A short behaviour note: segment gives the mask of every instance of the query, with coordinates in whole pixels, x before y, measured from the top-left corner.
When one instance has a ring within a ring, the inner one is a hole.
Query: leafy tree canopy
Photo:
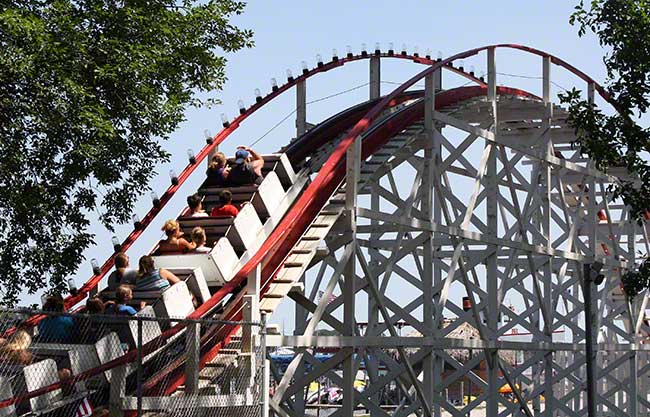
[[[644,114],[650,107],[650,29],[650,0],[593,0],[587,5],[581,1],[570,18],[570,23],[578,26],[578,34],[583,37],[589,30],[597,36],[601,45],[608,51],[603,60],[607,71],[606,87],[611,95],[618,113],[613,115],[608,115],[581,98],[580,92],[576,90],[561,95],[561,100],[569,105],[571,123],[576,129],[581,149],[595,162],[597,167],[605,171],[611,166],[623,166],[641,181],[624,180],[612,189],[614,197],[619,197],[630,207],[636,221],[643,221],[646,210],[650,209],[650,166],[647,153],[650,149],[650,130],[637,124],[634,119]],[[622,278],[627,294],[632,297],[642,289],[647,287],[650,277],[650,268],[644,267]]]
[[[45,287],[60,288],[82,260],[84,250],[94,242],[89,227],[92,212],[99,212],[101,222],[108,228],[127,221],[137,198],[147,189],[156,165],[169,159],[161,144],[184,119],[186,106],[202,104],[194,97],[197,91],[220,89],[225,81],[225,59],[221,54],[252,46],[252,32],[234,26],[229,20],[243,11],[244,3],[228,0],[192,1],[188,0],[5,0],[0,3],[0,212],[0,285],[5,303],[16,303],[19,292],[26,290],[32,293]]]

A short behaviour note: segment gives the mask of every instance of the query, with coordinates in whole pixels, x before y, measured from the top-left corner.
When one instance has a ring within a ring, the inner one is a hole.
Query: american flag
[[[93,413],[93,408],[88,398],[86,396],[81,402],[78,407],[76,412],[75,417],[90,417]]]

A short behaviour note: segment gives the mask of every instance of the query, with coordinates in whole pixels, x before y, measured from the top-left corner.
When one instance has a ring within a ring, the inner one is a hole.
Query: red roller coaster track
[[[395,55],[381,54],[381,58],[388,57],[411,60],[429,66],[397,88],[389,95],[369,105],[353,115],[347,114],[344,125],[351,128],[326,161],[314,179],[259,249],[234,277],[187,318],[192,319],[204,317],[229,294],[241,284],[253,270],[266,261],[261,273],[264,292],[272,280],[284,259],[307,227],[342,181],[344,177],[346,152],[356,138],[367,133],[372,123],[385,109],[404,100],[406,90],[428,75],[442,68],[453,71],[479,84],[475,87],[466,87],[446,91],[436,95],[436,108],[440,109],[485,94],[487,90],[485,84],[476,78],[451,66],[453,61],[470,57],[492,48],[511,48],[547,58],[553,63],[564,68],[595,88],[603,99],[616,107],[605,89],[584,73],[562,60],[544,52],[524,46],[511,44],[497,44],[469,50],[440,61],[409,55]],[[160,198],[160,204],[152,208],[142,220],[139,228],[131,232],[122,244],[122,250],[127,250],[150,224],[156,216],[205,158],[253,113],[296,84],[319,73],[343,66],[347,63],[376,56],[371,53],[339,59],[313,69],[278,88],[256,103],[236,118],[196,155],[196,162],[188,165],[179,175],[177,184],[170,186]],[[374,152],[394,134],[422,117],[422,106],[414,106],[407,111],[399,113],[399,117],[390,118],[379,127],[368,134],[363,140],[362,157],[366,158]],[[236,330],[236,326],[228,325],[207,333],[202,341],[201,365],[215,356]],[[99,273],[95,274],[82,286],[77,294],[66,299],[66,309],[70,308],[80,302],[94,289],[114,265],[114,255],[104,262]],[[119,358],[79,374],[64,383],[72,384],[118,366],[134,361],[138,351],[132,350]],[[156,383],[172,373],[171,384],[167,378],[165,394],[171,392],[183,382],[184,376],[177,363],[147,382],[146,387],[150,393],[157,392]],[[167,339],[182,330],[181,325],[176,325],[145,345],[142,350],[145,355],[162,346]],[[2,408],[56,389],[62,386],[61,382],[0,402]],[[534,97],[520,90],[499,87],[498,94],[525,97]],[[241,310],[236,307],[226,319],[233,320],[241,318]],[[33,317],[29,323],[34,325],[41,318]],[[348,130],[340,125],[336,126],[340,132]],[[317,146],[322,143],[316,140],[310,145]]]

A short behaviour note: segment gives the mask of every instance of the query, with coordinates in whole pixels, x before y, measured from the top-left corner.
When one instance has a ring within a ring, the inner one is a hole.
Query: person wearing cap
[[[237,186],[251,184],[260,184],[262,181],[262,168],[264,164],[264,160],[262,156],[249,147],[239,146],[235,154],[235,159],[234,164],[231,168],[228,177],[228,182],[233,186]]]

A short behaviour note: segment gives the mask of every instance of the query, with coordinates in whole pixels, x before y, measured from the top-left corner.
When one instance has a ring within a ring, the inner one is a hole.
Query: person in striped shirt
[[[159,269],[155,268],[153,257],[147,255],[141,257],[139,261],[139,269],[136,280],[135,291],[149,291],[164,290],[177,283],[181,280],[178,277],[168,270],[161,268]]]

